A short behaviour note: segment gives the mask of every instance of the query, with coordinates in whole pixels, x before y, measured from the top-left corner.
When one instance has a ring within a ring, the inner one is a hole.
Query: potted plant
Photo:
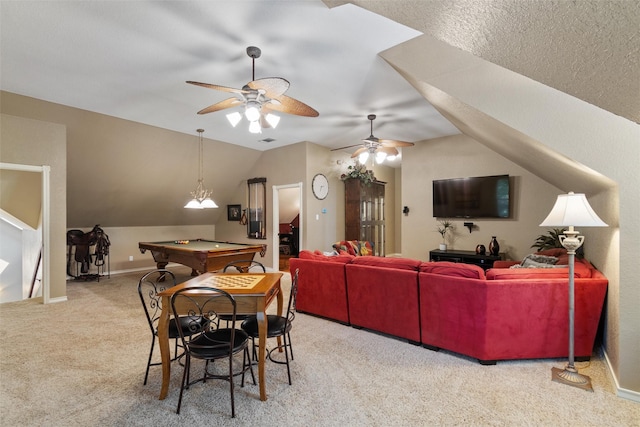
[[[339,178],[343,181],[350,179],[357,179],[361,180],[364,184],[369,185],[377,180],[376,179],[372,170],[367,170],[366,166],[356,161],[354,165],[349,165],[347,168],[347,172],[342,174]]]
[[[437,228],[437,232],[442,236],[442,242],[439,246],[440,251],[446,251],[447,249],[446,238],[447,234],[450,230],[453,231],[454,227],[453,223],[450,220],[444,219],[438,221],[439,224]]]
[[[557,248],[564,248],[559,237],[565,234],[564,233],[568,228],[554,228],[546,234],[539,235],[536,239],[534,244],[530,248],[537,248],[537,252]],[[576,257],[581,258],[584,256],[584,250],[582,245],[576,252]]]

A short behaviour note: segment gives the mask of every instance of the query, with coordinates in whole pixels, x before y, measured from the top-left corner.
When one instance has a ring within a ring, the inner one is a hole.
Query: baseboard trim
[[[604,356],[606,365],[609,373],[614,383],[616,390],[616,395],[619,397],[630,400],[635,402],[640,403],[640,392],[638,392],[620,387],[619,383],[614,371],[610,360],[605,349],[602,349]]]

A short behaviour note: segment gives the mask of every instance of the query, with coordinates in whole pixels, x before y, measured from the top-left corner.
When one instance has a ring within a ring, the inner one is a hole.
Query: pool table
[[[265,256],[266,245],[223,242],[201,239],[194,240],[184,240],[153,242],[139,242],[140,253],[150,250],[158,268],[165,268],[169,262],[175,262],[192,268],[192,277],[201,273],[220,270],[230,262],[241,260],[252,260],[257,252]]]

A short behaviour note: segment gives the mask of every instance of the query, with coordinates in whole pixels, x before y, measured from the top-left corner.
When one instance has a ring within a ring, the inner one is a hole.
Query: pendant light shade
[[[203,139],[202,134],[204,130],[199,128],[197,131],[199,135],[198,139],[199,141],[199,167],[198,184],[195,190],[191,194],[192,199],[183,208],[192,209],[201,209],[218,208],[217,204],[210,198],[211,192],[210,190],[206,190],[204,185],[203,170]]]

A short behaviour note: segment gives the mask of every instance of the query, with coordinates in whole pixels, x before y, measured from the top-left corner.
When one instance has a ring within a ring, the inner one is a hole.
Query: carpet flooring
[[[220,380],[194,385],[185,392],[180,416],[175,413],[183,367],[174,362],[168,398],[158,401],[161,379],[160,367],[152,367],[148,384],[142,385],[151,336],[136,290],[137,282],[142,273],[118,275],[95,282],[68,282],[68,302],[43,305],[39,299],[0,304],[0,426],[177,426],[181,425],[332,426],[640,426],[640,404],[617,397],[602,357],[596,354],[591,361],[576,364],[581,372],[591,377],[594,389],[592,393],[551,381],[551,367],[564,367],[565,360],[534,360],[499,362],[494,366],[482,366],[475,360],[444,351],[436,352],[390,337],[300,313],[296,317],[292,332],[295,359],[292,363],[292,386],[287,383],[286,367],[267,362],[266,371],[267,402],[260,401],[258,387],[250,382],[243,388],[236,387],[236,419],[231,418],[228,384]],[[189,279],[189,269],[175,268],[179,280]],[[287,273],[283,279],[283,287],[287,296],[291,277]]]

